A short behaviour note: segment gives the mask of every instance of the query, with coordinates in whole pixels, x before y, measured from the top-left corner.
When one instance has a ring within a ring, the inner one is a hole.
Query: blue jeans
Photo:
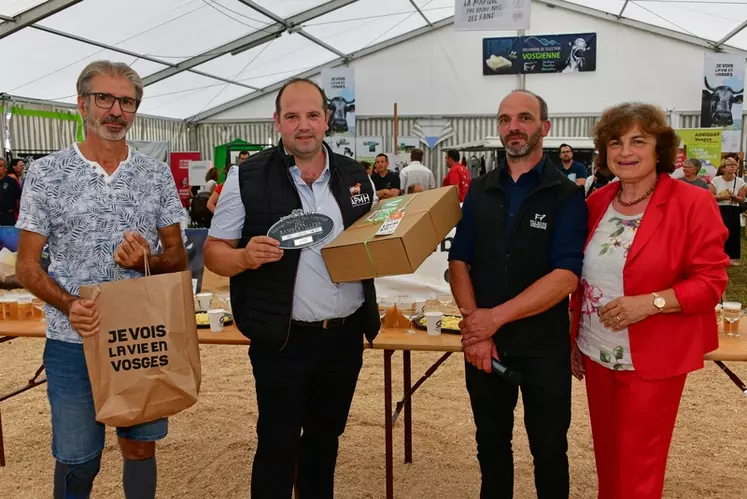
[[[51,406],[52,426],[52,454],[58,462],[69,465],[83,464],[98,456],[103,450],[105,442],[105,425],[96,421],[94,403],[82,344],[76,344],[47,339],[44,354],[44,364],[47,375],[48,397]],[[117,428],[118,437],[141,442],[151,442],[163,439],[168,434],[168,420],[163,418],[154,421],[130,427]]]

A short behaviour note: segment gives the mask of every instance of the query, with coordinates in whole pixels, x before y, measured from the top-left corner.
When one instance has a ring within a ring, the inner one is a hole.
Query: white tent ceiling
[[[111,59],[127,62],[142,75],[147,86],[141,113],[181,119],[201,118],[273,90],[279,82],[297,75],[314,75],[322,66],[340,64],[452,22],[455,0],[17,0],[1,0],[0,5],[0,49],[2,69],[0,92],[31,98],[74,103],[76,77],[84,66],[95,59]],[[534,0],[626,23],[644,23],[660,32],[716,50],[727,49],[747,50],[747,0]]]

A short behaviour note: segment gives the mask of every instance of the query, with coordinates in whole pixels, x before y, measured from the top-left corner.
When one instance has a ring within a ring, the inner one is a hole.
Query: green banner
[[[680,138],[680,149],[684,156],[681,161],[693,158],[698,159],[705,164],[706,162],[717,169],[721,161],[722,137],[722,130],[718,129],[702,128],[697,129],[678,129],[676,131]]]
[[[41,111],[41,110],[26,109],[22,107],[12,106],[10,113],[16,115],[34,117],[39,117],[49,119],[53,119],[65,121],[73,121],[77,123],[76,130],[76,141],[80,142],[84,140],[84,132],[83,121],[79,114],[70,112]]]

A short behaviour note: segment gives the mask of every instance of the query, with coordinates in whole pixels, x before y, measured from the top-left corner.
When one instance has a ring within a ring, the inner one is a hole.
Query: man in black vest
[[[279,91],[276,101],[275,125],[282,138],[278,146],[262,151],[231,170],[223,188],[204,250],[206,266],[215,273],[231,278],[231,305],[238,329],[252,341],[249,354],[255,378],[259,416],[257,427],[258,445],[253,466],[251,488],[252,498],[290,498],[294,484],[301,498],[332,498],[339,436],[343,433],[362,362],[363,334],[372,342],[380,327],[373,280],[340,284],[332,283],[321,255],[322,243],[300,250],[280,250],[278,241],[266,235],[271,226],[294,210],[322,213],[334,221],[333,238],[370,210],[377,200],[373,185],[362,166],[352,159],[333,153],[323,142],[329,119],[324,92],[310,80],[291,80]]]
[[[588,215],[582,192],[555,167],[543,152],[543,139],[551,128],[545,101],[530,92],[514,91],[501,102],[498,115],[498,132],[506,150],[506,161],[499,168],[473,180],[463,205],[463,217],[458,226],[450,253],[450,285],[464,318],[460,326],[464,348],[466,381],[476,425],[477,450],[482,476],[481,499],[509,499],[513,493],[513,459],[511,442],[518,388],[491,371],[491,357],[523,374],[521,386],[527,432],[535,466],[535,482],[539,499],[568,499],[569,493],[567,434],[571,417],[571,387],[568,297],[576,288],[581,272]]]

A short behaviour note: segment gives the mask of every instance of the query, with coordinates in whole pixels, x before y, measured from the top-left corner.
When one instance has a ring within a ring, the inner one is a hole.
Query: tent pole
[[[398,104],[394,103],[393,126],[393,154],[398,154]]]

